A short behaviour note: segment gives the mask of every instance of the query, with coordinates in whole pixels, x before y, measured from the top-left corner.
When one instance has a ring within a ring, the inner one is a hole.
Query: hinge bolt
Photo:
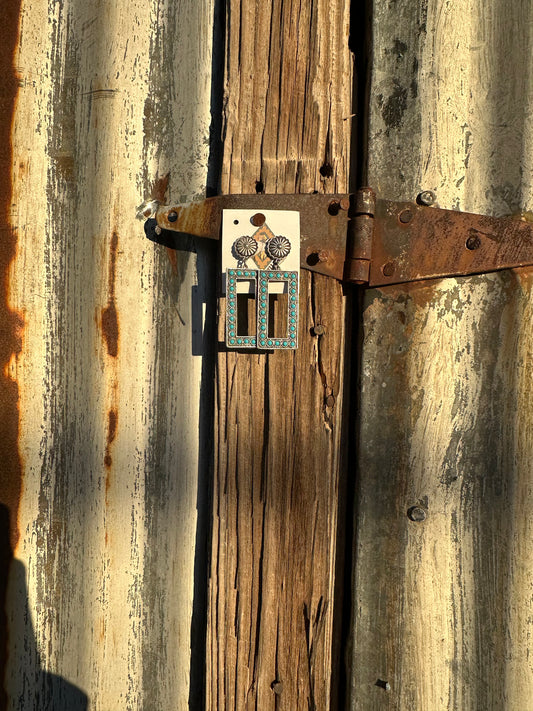
[[[408,509],[407,514],[409,519],[414,522],[421,522],[425,520],[427,515],[426,511],[421,507],[417,506],[413,506]]]
[[[434,204],[436,200],[436,195],[433,191],[429,190],[424,190],[418,195],[417,200],[418,203],[425,206],[430,206]]]
[[[387,691],[390,691],[391,687],[390,683],[389,682],[384,680],[378,679],[375,684],[375,686],[379,687]]]
[[[350,206],[350,199],[347,197],[341,199],[340,204],[341,209],[345,211],[349,210]]]
[[[413,218],[413,214],[411,210],[407,209],[406,209],[399,213],[399,219],[402,224],[406,224],[410,222]]]
[[[478,249],[481,245],[481,239],[476,235],[472,236],[471,236],[467,239],[466,244],[467,249],[468,249],[472,251]]]
[[[382,272],[385,277],[390,277],[393,275],[395,270],[395,266],[393,262],[387,262],[382,268]]]
[[[271,688],[273,692],[277,695],[281,694],[283,690],[283,684],[282,682],[278,680],[274,680],[271,684]]]
[[[169,222],[173,222],[177,221],[178,217],[178,215],[176,211],[170,211],[168,214],[167,218]]]

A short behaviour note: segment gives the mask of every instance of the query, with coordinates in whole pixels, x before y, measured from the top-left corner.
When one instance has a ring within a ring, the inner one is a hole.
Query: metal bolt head
[[[395,266],[393,262],[388,262],[383,265],[382,270],[383,275],[387,277],[391,277],[394,273],[395,269]]]
[[[436,200],[436,195],[433,191],[429,190],[424,190],[419,194],[417,198],[417,202],[422,205],[429,206],[433,205]]]
[[[283,684],[282,682],[278,680],[274,680],[271,684],[271,688],[273,692],[277,695],[281,694],[283,690]]]
[[[155,234],[159,235],[158,236],[162,234],[162,228],[158,225],[156,225],[154,229]]]
[[[342,198],[340,202],[340,208],[344,211],[345,211],[349,210],[350,206],[350,199],[347,197],[343,198]]]
[[[409,209],[404,209],[399,215],[399,219],[402,224],[406,224],[410,222],[413,218],[413,212]]]
[[[266,219],[265,215],[261,213],[255,213],[250,219],[251,224],[257,227],[261,226],[265,223]]]
[[[318,261],[322,263],[327,262],[329,258],[329,252],[326,250],[320,250],[318,253]]]
[[[176,222],[178,218],[178,215],[176,211],[173,210],[169,212],[167,218],[169,222]]]
[[[409,519],[414,522],[421,522],[425,520],[427,516],[426,510],[419,506],[413,506],[408,509],[407,515]]]
[[[467,249],[468,249],[472,251],[478,249],[481,245],[481,241],[480,237],[476,235],[472,235],[467,239],[466,244]]]
[[[391,687],[389,682],[385,680],[379,679],[375,682],[375,686],[377,686],[387,691],[390,691]]]
[[[321,324],[317,324],[313,327],[313,331],[314,335],[319,336],[324,335],[325,331],[325,327]]]

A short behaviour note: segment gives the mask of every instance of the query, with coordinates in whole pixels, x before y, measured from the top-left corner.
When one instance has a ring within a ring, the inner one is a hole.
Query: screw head
[[[417,200],[420,205],[430,206],[434,204],[436,200],[436,195],[433,191],[429,190],[423,190],[418,196]]]
[[[167,218],[169,222],[176,222],[178,218],[178,216],[177,212],[173,210],[169,212]]]
[[[265,215],[261,213],[255,213],[250,219],[251,224],[257,227],[261,226],[265,223],[266,219]]]
[[[421,522],[425,520],[427,516],[426,510],[419,506],[413,506],[408,509],[407,515],[409,519],[414,522]]]
[[[347,197],[341,199],[340,204],[341,209],[345,211],[349,210],[350,206],[350,199]]]
[[[402,224],[406,224],[410,222],[413,218],[413,213],[410,209],[406,209],[399,213],[399,219]]]
[[[313,327],[313,331],[314,335],[319,336],[324,335],[325,331],[325,327],[321,324],[317,324]]]
[[[278,680],[274,680],[271,684],[271,688],[273,692],[277,695],[281,694],[283,690],[283,684],[282,682]]]
[[[467,239],[466,244],[467,249],[468,249],[472,251],[478,249],[481,245],[481,241],[480,237],[476,235],[472,235]]]
[[[395,266],[393,262],[387,262],[387,263],[383,265],[382,270],[383,275],[387,277],[391,277],[394,273],[395,269]]]
[[[155,234],[160,235],[162,234],[162,228],[158,225],[156,225],[154,229]]]
[[[322,263],[327,262],[329,258],[329,252],[326,250],[320,250],[318,254],[318,261]]]
[[[391,687],[390,683],[386,680],[378,679],[375,684],[375,686],[377,686],[387,691],[390,691]]]

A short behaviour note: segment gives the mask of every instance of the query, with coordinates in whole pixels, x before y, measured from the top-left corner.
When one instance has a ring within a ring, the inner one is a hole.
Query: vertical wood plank
[[[499,709],[526,709],[531,705],[533,678],[531,654],[532,585],[531,448],[532,414],[528,387],[531,375],[531,270],[521,270],[368,291],[365,298],[358,486],[353,615],[352,709]],[[423,188],[435,190],[440,206],[498,215],[529,213],[533,204],[530,146],[532,137],[531,35],[533,17],[530,3],[437,2],[373,3],[373,41],[369,128],[369,182],[384,199],[414,199]],[[425,513],[425,520],[411,520],[407,512],[415,505]]]
[[[346,393],[345,368],[346,300],[339,282],[301,272],[299,350],[248,355],[219,349],[217,368],[217,434],[207,660],[207,708],[212,709],[329,709],[331,705],[331,675],[334,664],[333,625],[338,499],[342,459],[341,435]],[[231,0],[227,5],[224,147],[221,186],[224,193],[340,191],[347,190],[349,157],[351,62],[348,46],[348,4],[343,0],[297,4],[277,1]],[[319,323],[325,326],[325,335],[315,336],[312,328]],[[223,301],[218,340],[223,341]]]
[[[9,224],[17,236],[16,257],[9,265],[8,307],[22,316],[21,347],[7,362],[7,377],[18,387],[19,429],[18,447],[22,468],[22,497],[9,522],[15,543],[5,606],[8,626],[7,667],[1,669],[8,709],[188,709],[198,691],[190,686],[193,604],[198,511],[205,507],[205,444],[201,435],[210,419],[201,400],[205,362],[194,336],[204,325],[193,320],[193,300],[214,301],[211,252],[191,242],[188,250],[171,254],[147,241],[136,208],[148,197],[180,199],[203,196],[206,182],[210,117],[212,2],[124,1],[109,3],[72,0],[23,0],[13,62],[19,85],[11,136]],[[2,482],[11,474],[2,460]]]

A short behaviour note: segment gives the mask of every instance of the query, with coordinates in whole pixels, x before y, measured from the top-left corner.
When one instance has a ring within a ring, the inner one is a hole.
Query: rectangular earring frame
[[[257,288],[258,274],[257,270],[229,268],[226,271],[226,345],[230,348],[236,348],[253,349],[257,348],[257,335],[248,335],[242,336],[237,333],[238,316],[237,313],[237,283],[251,280],[255,281],[255,292],[257,295]]]
[[[276,349],[296,349],[298,344],[299,296],[298,271],[272,270],[258,270],[257,295],[257,336],[258,348],[267,350]],[[268,336],[269,312],[269,283],[287,283],[288,301],[287,336],[281,338]]]

